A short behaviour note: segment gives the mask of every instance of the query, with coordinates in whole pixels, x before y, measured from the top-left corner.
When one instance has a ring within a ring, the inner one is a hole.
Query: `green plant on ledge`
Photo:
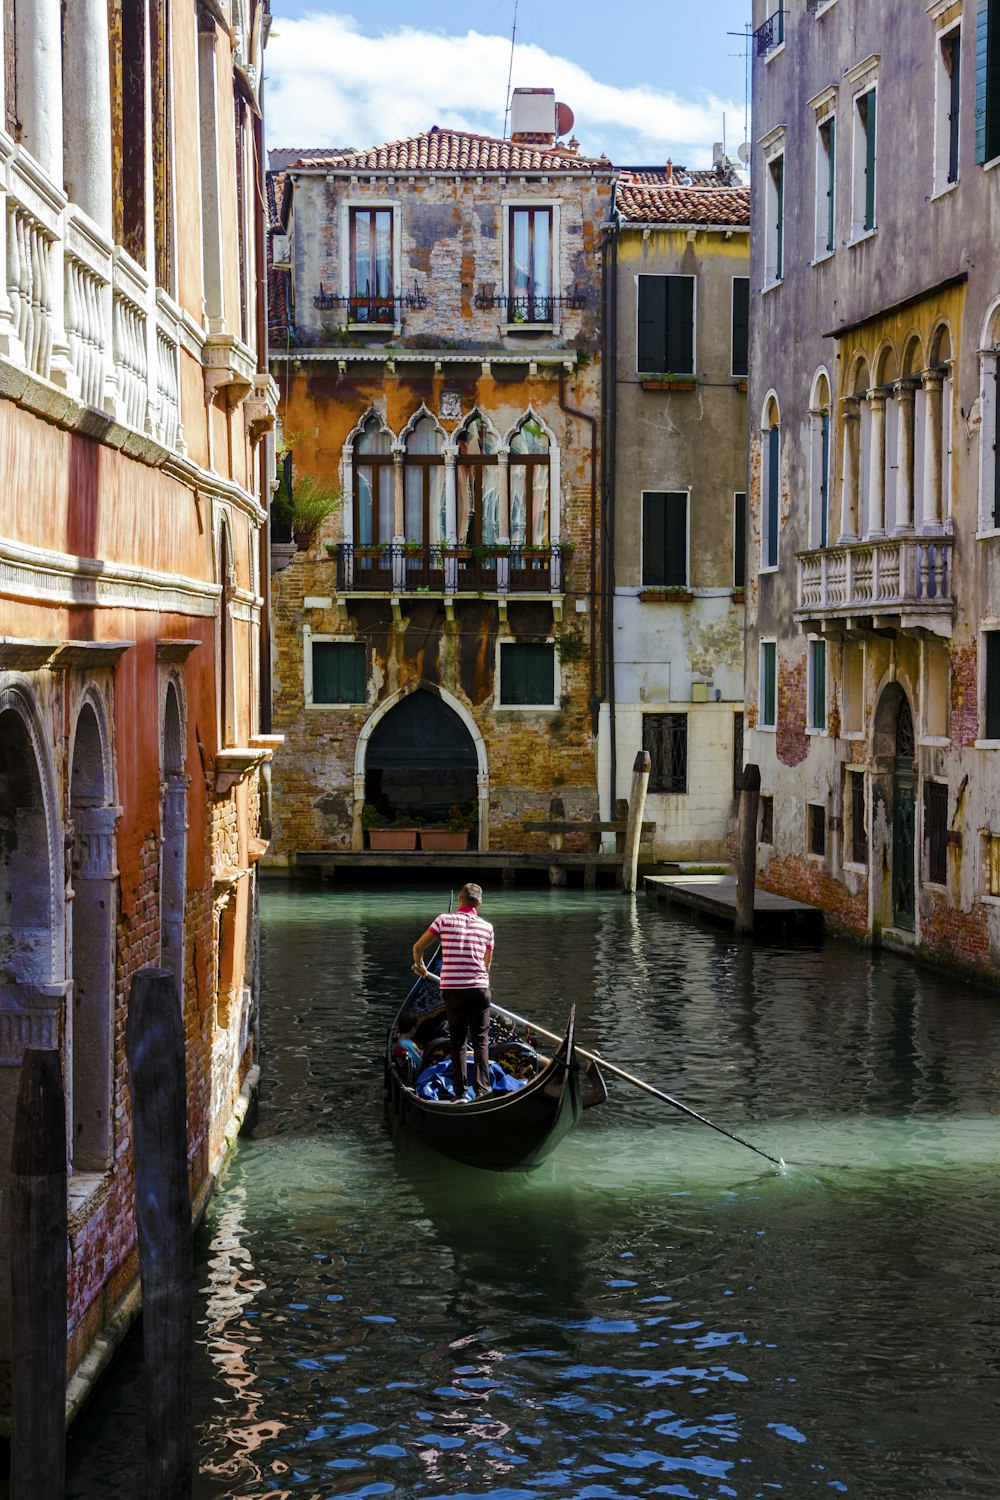
[[[454,804],[449,810],[444,825],[445,831],[456,832],[473,829],[478,819],[478,812],[475,800],[471,800],[464,804]]]
[[[561,622],[555,629],[553,635],[554,647],[562,665],[569,665],[580,662],[585,657],[586,643],[582,630]]]
[[[375,828],[388,826],[389,821],[387,817],[378,810],[373,804],[365,803],[362,809],[360,822],[363,829]]]

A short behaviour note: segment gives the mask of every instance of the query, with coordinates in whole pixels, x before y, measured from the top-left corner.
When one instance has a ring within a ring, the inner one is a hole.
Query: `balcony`
[[[950,638],[955,604],[952,592],[952,541],[945,536],[892,538],[852,542],[829,548],[799,553],[796,618],[801,628],[831,633],[854,628],[894,628],[902,631],[921,630]]]
[[[785,13],[784,9],[779,9],[766,19],[754,34],[754,40],[755,52],[758,57],[766,57],[784,43],[784,31]]]
[[[415,286],[412,292],[398,296],[384,297],[365,295],[336,294],[325,290],[321,283],[319,292],[314,298],[314,306],[319,310],[344,309],[349,324],[395,327],[400,321],[403,310],[427,308],[427,296]]]
[[[552,595],[561,592],[565,550],[558,544],[547,546],[450,547],[439,544],[391,543],[369,545],[342,543],[332,549],[336,564],[336,586],[339,593],[372,594],[466,594],[513,595],[529,593]]]
[[[523,324],[550,324],[557,320],[560,309],[581,310],[586,304],[586,291],[575,283],[571,291],[562,295],[540,295],[532,294],[510,295],[498,293],[486,286],[480,286],[474,297],[475,306],[481,310],[496,308],[505,311],[508,328]]]

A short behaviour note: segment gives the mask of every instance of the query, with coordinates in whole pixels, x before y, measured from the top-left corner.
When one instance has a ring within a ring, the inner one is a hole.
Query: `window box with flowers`
[[[697,385],[697,379],[691,375],[656,374],[642,377],[643,390],[690,391],[696,390]]]
[[[694,595],[692,591],[683,586],[671,586],[660,588],[653,587],[640,589],[639,596],[640,602],[657,602],[688,603],[693,601]]]

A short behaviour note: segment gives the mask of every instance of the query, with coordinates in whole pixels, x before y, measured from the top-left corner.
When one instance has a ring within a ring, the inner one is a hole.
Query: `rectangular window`
[[[552,207],[538,208],[511,208],[509,218],[509,277],[508,324],[553,322],[552,253]]]
[[[732,287],[732,375],[738,377],[747,377],[748,371],[749,277],[734,277]]]
[[[850,793],[851,837],[851,859],[854,864],[867,865],[868,849],[865,816],[865,777],[863,771],[852,771],[848,773]]]
[[[826,731],[826,642],[821,640],[809,640],[809,728],[816,731]]]
[[[510,642],[500,644],[500,704],[504,706],[553,706],[555,699],[555,657],[553,644]]]
[[[858,238],[874,229],[876,225],[876,90],[874,86],[856,97],[854,115],[853,205],[852,238]]]
[[[985,654],[985,714],[984,735],[987,740],[1000,740],[1000,631],[991,631],[983,635]]]
[[[734,499],[734,543],[733,576],[734,588],[745,588],[746,536],[746,492],[736,492]]]
[[[760,828],[759,843],[773,845],[773,795],[760,795]]]
[[[939,191],[959,179],[959,142],[961,93],[960,82],[961,31],[956,27],[940,39],[938,77],[937,181],[935,185]]]
[[[976,27],[975,119],[975,153],[977,162],[982,163],[1000,156],[1000,0],[978,0]]]
[[[733,787],[734,795],[738,797],[741,795],[744,767],[744,712],[738,711],[733,714]]]
[[[765,184],[766,211],[765,232],[765,285],[770,285],[781,280],[783,275],[783,218],[784,196],[784,155],[774,156],[768,163]]]
[[[694,277],[675,275],[664,276],[640,275],[638,279],[638,315],[637,368],[639,372],[681,374],[694,374]]]
[[[356,323],[393,323],[395,319],[393,263],[393,212],[391,208],[365,209],[352,207],[349,211],[350,225],[350,300],[349,321]]]
[[[686,587],[688,579],[687,556],[687,514],[688,496],[686,492],[644,492],[642,499],[642,582],[644,587]]]
[[[865,720],[864,677],[864,647],[859,643],[845,643],[842,649],[842,700],[843,708],[842,721],[844,734],[859,734],[863,732]]]
[[[948,787],[946,783],[936,782],[924,782],[924,840],[926,848],[927,882],[943,885],[947,884],[947,827]]]
[[[366,648],[364,643],[346,642],[312,641],[312,703],[317,704],[364,704],[367,696],[367,671]]]
[[[642,715],[643,733],[643,749],[650,754],[651,766],[648,788],[649,792],[674,793],[686,793],[688,749],[687,732],[687,715],[683,713],[647,714]]]
[[[759,723],[762,728],[776,728],[776,673],[777,661],[775,641],[766,641],[761,643],[760,652],[760,696]]]
[[[825,856],[826,820],[826,810],[824,806],[819,804],[808,804],[807,812],[808,816],[807,836],[808,840],[808,852],[813,855]]]
[[[817,130],[816,202],[815,211],[815,255],[818,260],[835,249],[835,191],[836,119],[832,116],[818,124]]]
[[[778,566],[779,552],[780,482],[780,429],[777,424],[764,430],[762,435],[763,457],[762,483],[763,487],[761,546],[761,568],[774,568]]]

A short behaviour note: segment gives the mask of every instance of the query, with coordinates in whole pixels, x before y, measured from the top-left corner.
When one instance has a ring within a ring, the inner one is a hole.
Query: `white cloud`
[[[316,14],[277,23],[265,54],[267,131],[270,145],[283,147],[370,146],[425,130],[434,124],[501,136],[511,49],[509,39],[470,31],[460,38],[406,27],[368,36],[350,15]],[[512,86],[551,87],[576,115],[575,131],[584,154],[606,154],[616,163],[678,161],[694,167],[710,165],[712,142],[720,137],[724,110],[733,121],[741,117],[741,106],[704,94],[686,99],[645,85],[623,88],[601,83],[576,64],[533,44],[515,47]]]

